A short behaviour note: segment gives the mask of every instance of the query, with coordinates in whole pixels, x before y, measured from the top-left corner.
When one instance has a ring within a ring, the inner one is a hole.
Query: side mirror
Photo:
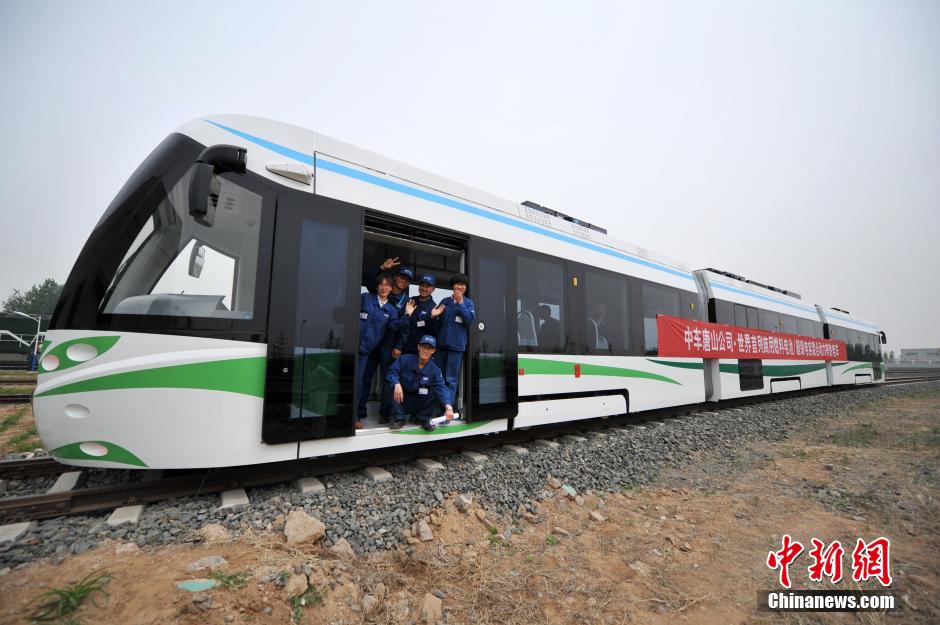
[[[214,222],[214,215],[217,202],[217,192],[215,202],[209,202],[213,177],[216,170],[229,171],[242,174],[246,171],[247,152],[245,148],[229,145],[215,145],[207,148],[199,155],[193,168],[193,173],[190,181],[188,197],[189,201],[189,214],[199,223],[210,228]]]
[[[196,242],[193,247],[190,255],[188,273],[191,277],[199,278],[203,269],[205,262],[205,246]]]
[[[880,331],[880,337],[881,344],[887,344],[887,342],[886,335],[884,331]]]

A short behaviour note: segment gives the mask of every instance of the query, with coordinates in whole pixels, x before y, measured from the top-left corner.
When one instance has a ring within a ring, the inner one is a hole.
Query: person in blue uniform
[[[361,429],[367,413],[366,405],[374,374],[382,361],[382,343],[387,333],[403,330],[406,322],[399,314],[398,309],[390,302],[389,297],[392,288],[390,278],[379,275],[375,287],[376,293],[361,293],[360,319],[359,354],[357,365],[357,379],[360,383],[357,414],[356,429]]]
[[[400,330],[389,327],[379,345],[378,369],[381,383],[380,396],[379,423],[388,423],[391,415],[390,400],[390,394],[384,381],[387,376],[388,370],[394,360],[393,352],[400,338]],[[399,317],[404,319],[404,311],[409,298],[409,289],[414,276],[412,270],[405,267],[401,267],[392,281],[392,287],[388,297],[389,302],[398,310]],[[363,271],[363,284],[367,286],[370,292],[375,293],[376,280],[382,272],[402,265],[397,256],[386,260],[379,266]],[[403,322],[402,326],[408,325]]]
[[[392,288],[389,299],[402,313],[409,296],[409,287],[414,278],[414,274],[412,270],[402,266],[392,281]],[[380,274],[385,271],[401,265],[399,257],[387,258],[380,266],[364,270],[362,276],[362,283],[370,292],[375,293],[375,285]]]
[[[444,405],[445,417],[449,420],[453,418],[453,408],[449,400],[449,392],[446,387],[440,370],[434,362],[433,357],[436,347],[436,341],[433,336],[425,335],[419,339],[417,354],[404,354],[391,365],[386,381],[392,389],[392,429],[400,429],[408,417],[417,420],[426,431],[434,431],[437,426],[430,421],[438,414],[441,405]]]
[[[442,300],[440,306],[444,307],[444,311],[440,318],[440,328],[437,336],[438,347],[435,353],[435,360],[444,375],[446,385],[450,393],[450,403],[455,405],[460,375],[462,360],[467,347],[470,325],[475,321],[475,309],[473,301],[465,295],[469,281],[468,276],[462,273],[457,273],[449,280],[453,295]]]
[[[405,315],[408,320],[407,330],[402,331],[391,357],[397,358],[402,354],[416,354],[419,340],[424,335],[436,336],[439,330],[439,317],[444,313],[444,308],[436,305],[432,297],[436,282],[436,278],[430,274],[423,274],[419,280],[418,289],[419,295],[409,300],[405,307]]]

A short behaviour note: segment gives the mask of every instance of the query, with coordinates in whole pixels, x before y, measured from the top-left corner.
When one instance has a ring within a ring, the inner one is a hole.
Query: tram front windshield
[[[191,172],[187,172],[170,190],[143,224],[124,256],[101,304],[101,312],[111,314],[149,315],[252,319],[258,263],[262,198],[228,178],[214,177],[210,189],[210,205],[211,223],[200,223],[188,213],[188,194]]]

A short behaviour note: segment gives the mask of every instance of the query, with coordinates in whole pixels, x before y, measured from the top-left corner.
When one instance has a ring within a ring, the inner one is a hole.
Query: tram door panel
[[[470,374],[469,421],[477,421],[515,417],[518,412],[518,348],[517,323],[514,305],[515,300],[516,262],[515,255],[510,248],[485,240],[472,238],[469,248],[471,291],[468,295],[473,299],[476,310],[476,319],[471,329],[467,357]]]
[[[288,192],[278,203],[271,287],[268,340],[268,364],[262,432],[262,440],[268,444],[353,435],[355,418],[354,387],[362,250],[362,208],[328,198]]]

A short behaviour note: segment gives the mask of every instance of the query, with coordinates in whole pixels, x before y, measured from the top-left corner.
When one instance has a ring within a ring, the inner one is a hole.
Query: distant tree
[[[12,312],[16,311],[38,315],[52,315],[61,291],[62,286],[52,279],[48,278],[42,282],[34,285],[25,294],[15,289],[3,305],[3,312]]]
[[[889,361],[895,361],[895,351],[893,350],[892,349],[889,353]]]

